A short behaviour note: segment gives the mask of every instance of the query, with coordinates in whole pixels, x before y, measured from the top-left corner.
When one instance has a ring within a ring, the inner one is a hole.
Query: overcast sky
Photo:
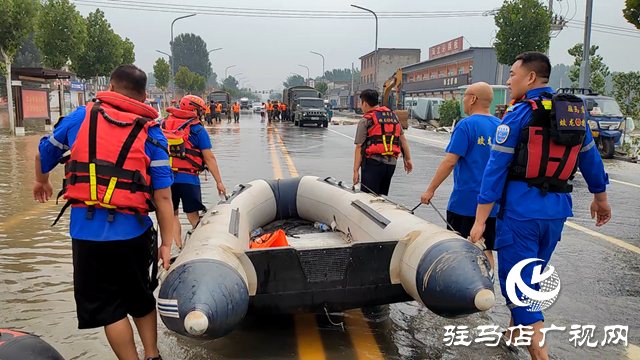
[[[286,19],[198,15],[192,18],[176,21],[174,28],[174,36],[184,32],[200,35],[207,43],[209,50],[220,47],[225,49],[210,53],[214,70],[222,79],[226,66],[237,65],[228,71],[230,75],[241,73],[255,89],[262,90],[281,87],[283,81],[292,71],[306,76],[306,70],[297,64],[310,66],[312,78],[322,74],[322,61],[319,56],[311,54],[310,50],[322,53],[326,59],[325,69],[350,68],[352,62],[359,68],[359,57],[374,50],[375,23],[373,17],[362,20],[324,19]],[[496,28],[492,17],[456,17],[429,19],[380,19],[378,47],[422,48],[422,60],[427,59],[430,46],[461,36],[466,38],[465,46],[490,46]],[[447,1],[421,0],[326,0],[319,1],[247,0],[239,2],[224,2],[208,0],[185,0],[186,4],[195,5],[194,12],[213,6],[224,6],[277,9],[354,11],[349,2],[374,10],[379,14],[392,11],[452,11],[486,10],[501,6],[502,0],[451,0]],[[137,11],[102,7],[114,30],[123,37],[129,37],[135,44],[136,64],[146,71],[152,71],[153,64],[160,55],[155,50],[169,52],[170,30],[171,21],[182,14],[166,12]],[[593,32],[592,43],[598,45],[606,63],[615,71],[640,70],[637,59],[640,54],[640,39],[597,32]],[[594,3],[594,22],[633,29],[622,16],[623,0],[601,0]],[[568,28],[551,41],[551,58],[553,63],[572,63],[566,49],[583,40],[583,31]],[[555,0],[554,8],[571,18],[576,11],[575,20],[584,21],[585,0]],[[76,5],[84,17],[97,6]],[[162,0],[153,0],[157,3],[175,4],[180,2]]]

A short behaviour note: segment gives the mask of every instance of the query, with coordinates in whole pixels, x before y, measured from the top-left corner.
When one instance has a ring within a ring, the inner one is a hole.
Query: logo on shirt
[[[497,129],[496,135],[496,139],[495,139],[497,144],[501,144],[505,143],[508,138],[510,131],[510,130],[509,126],[505,125],[500,125]]]
[[[515,305],[521,307],[527,307],[527,311],[536,312],[544,310],[550,307],[557,299],[561,286],[559,276],[553,266],[548,266],[548,270],[542,274],[542,265],[537,265],[534,267],[530,278],[533,285],[540,283],[540,291],[531,288],[522,280],[522,272],[525,266],[532,262],[544,260],[533,258],[519,261],[510,271],[506,280],[506,289],[509,300]],[[516,293],[516,286],[523,294],[519,299]]]

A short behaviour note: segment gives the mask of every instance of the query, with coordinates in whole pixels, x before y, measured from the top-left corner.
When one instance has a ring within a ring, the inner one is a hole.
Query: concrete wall
[[[383,89],[384,82],[394,74],[398,69],[408,65],[420,62],[420,50],[405,50],[401,53],[391,52],[385,52],[383,51],[378,54],[378,70],[377,85],[379,90]]]

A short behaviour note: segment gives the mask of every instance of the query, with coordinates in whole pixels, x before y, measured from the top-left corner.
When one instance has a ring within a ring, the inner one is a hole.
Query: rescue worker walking
[[[270,99],[269,101],[268,99],[267,104],[267,115],[269,124],[272,120],[273,116],[273,105]]]
[[[175,172],[174,183],[171,188],[174,213],[174,237],[178,246],[182,249],[182,235],[178,209],[181,201],[183,209],[192,227],[196,225],[199,220],[199,211],[206,209],[202,202],[202,198],[199,175],[205,170],[205,165],[214,177],[219,195],[226,195],[226,190],[223,184],[215,156],[211,150],[212,146],[209,135],[199,123],[193,120],[199,112],[204,111],[204,101],[199,97],[192,95],[187,95],[180,102],[181,109],[170,108],[166,109],[171,115],[164,119],[161,126],[163,131],[176,133],[181,130],[184,134],[183,139],[183,147],[175,147],[170,149],[171,169]]]
[[[261,112],[260,110],[261,118],[261,122],[263,122],[265,121],[266,113],[266,105],[267,104],[263,103],[261,105]]]
[[[289,120],[288,115],[287,108],[286,104],[282,103],[282,117],[284,121],[288,121]]]
[[[379,94],[376,90],[366,89],[360,94],[361,108],[365,117],[358,123],[356,132],[355,141],[356,146],[355,151],[353,173],[353,185],[357,184],[362,180],[362,191],[379,195],[388,195],[391,181],[394,174],[398,157],[403,154],[405,172],[409,175],[413,168],[408,144],[399,120],[391,110],[378,104]]]
[[[208,125],[212,125],[213,124],[212,119],[211,108],[214,107],[214,103],[212,100],[211,103],[207,106],[206,111],[206,121]]]
[[[231,123],[232,119],[232,105],[231,103],[227,103],[225,109],[225,110],[227,117],[228,123]]]
[[[216,106],[216,121],[219,123],[221,123],[222,103],[217,103]]]
[[[493,100],[493,90],[489,84],[482,82],[472,84],[465,92],[463,100],[464,113],[469,116],[456,124],[450,141],[447,147],[445,159],[441,163],[431,183],[421,198],[422,204],[430,204],[435,192],[454,169],[454,186],[449,201],[447,211],[447,222],[452,228],[450,230],[459,232],[462,237],[467,238],[475,222],[476,206],[476,201],[469,199],[476,199],[479,194],[485,167],[488,162],[494,135],[501,120],[490,114],[490,107]],[[495,205],[487,221],[487,226],[483,236],[486,247],[485,253],[494,268],[493,254],[495,235],[496,217],[499,205]]]
[[[48,175],[60,162],[64,162],[66,175],[61,193],[67,201],[56,222],[67,208],[71,206],[70,234],[72,239],[73,283],[79,329],[104,327],[106,336],[116,356],[121,360],[138,360],[132,327],[127,316],[132,316],[144,347],[145,359],[160,360],[157,344],[157,322],[156,305],[153,291],[158,284],[156,278],[158,257],[165,269],[169,268],[171,246],[173,242],[170,187],[173,179],[167,152],[167,141],[155,120],[159,114],[145,103],[147,74],[133,65],[121,65],[112,72],[108,91],[97,93],[95,101],[80,107],[59,121],[51,135],[41,139],[35,162],[36,180],[33,189],[34,199],[43,203],[51,198],[53,190]],[[156,210],[162,241],[158,255],[157,234],[148,213]],[[70,155],[63,158],[63,154],[70,149]]]
[[[282,111],[282,103],[278,102],[276,102],[276,118],[280,121],[282,121],[281,115]]]
[[[513,298],[508,295],[506,283],[507,276],[515,265],[528,260],[534,260],[522,268],[519,275],[527,286],[540,292],[540,283],[532,284],[534,267],[547,265],[560,238],[566,218],[572,217],[571,180],[578,166],[594,198],[591,207],[591,218],[597,217],[596,226],[602,226],[611,219],[611,209],[607,201],[606,186],[609,182],[608,177],[585,118],[585,109],[581,98],[568,94],[553,95],[553,88],[547,86],[550,77],[551,65],[548,57],[541,53],[529,52],[518,56],[511,69],[508,84],[515,104],[509,107],[496,132],[489,161],[486,167],[479,196],[475,224],[471,232],[472,242],[480,240],[496,201],[500,200],[501,207],[498,215],[495,245],[498,255],[500,285],[511,313],[511,325],[531,326],[534,332],[528,349],[533,359],[549,359],[546,346],[539,346],[545,335],[542,331],[544,318],[542,312],[534,307],[535,302],[528,305],[522,301],[523,294],[517,286]],[[513,339],[520,334],[517,330],[506,336]]]
[[[239,123],[240,109],[240,108],[237,102],[233,104],[234,121],[235,123]]]

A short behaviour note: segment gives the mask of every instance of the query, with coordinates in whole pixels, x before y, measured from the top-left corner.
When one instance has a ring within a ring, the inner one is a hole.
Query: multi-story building
[[[374,88],[381,92],[384,82],[395,73],[398,69],[410,64],[414,64],[420,62],[421,53],[421,49],[395,48],[379,48],[377,54],[377,78],[376,75],[376,52],[373,51],[361,57],[361,75],[360,84],[357,88],[357,92],[354,97],[355,106],[357,107],[359,103],[358,95],[362,90]]]
[[[448,99],[456,99],[461,93],[460,87],[477,82],[486,82],[492,85],[505,85],[509,75],[509,66],[501,65],[497,61],[495,49],[488,47],[472,47],[467,49],[463,49],[463,37],[441,44],[431,47],[429,51],[429,58],[430,59],[403,67],[403,78],[405,82],[403,86],[407,96],[422,97],[434,97]]]

